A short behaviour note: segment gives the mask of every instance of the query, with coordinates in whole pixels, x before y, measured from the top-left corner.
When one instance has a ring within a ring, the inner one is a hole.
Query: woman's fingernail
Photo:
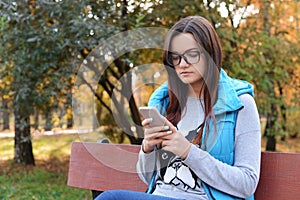
[[[163,126],[164,130],[169,130],[169,126],[164,126],[164,128]]]
[[[170,130],[166,132],[168,133],[166,134],[172,134],[172,131]]]

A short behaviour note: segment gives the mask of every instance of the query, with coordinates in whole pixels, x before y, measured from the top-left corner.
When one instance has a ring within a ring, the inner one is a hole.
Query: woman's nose
[[[182,58],[179,64],[180,67],[187,67],[189,65],[187,61],[182,57]]]

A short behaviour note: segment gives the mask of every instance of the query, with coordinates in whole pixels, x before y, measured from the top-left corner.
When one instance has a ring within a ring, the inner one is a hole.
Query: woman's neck
[[[189,85],[189,89],[188,94],[189,97],[195,97],[200,98],[198,97],[203,98],[204,96],[203,91],[202,87],[203,89],[203,82],[195,84],[193,84]]]

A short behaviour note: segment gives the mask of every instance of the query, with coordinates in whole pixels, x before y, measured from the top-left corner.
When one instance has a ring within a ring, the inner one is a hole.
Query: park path
[[[31,133],[34,135],[40,135],[38,136],[47,135],[66,134],[77,134],[88,133],[92,131],[90,130],[79,130],[73,129],[70,129],[66,130],[55,130],[51,131],[35,132]],[[0,132],[0,138],[14,137],[15,135],[15,133],[13,132]]]

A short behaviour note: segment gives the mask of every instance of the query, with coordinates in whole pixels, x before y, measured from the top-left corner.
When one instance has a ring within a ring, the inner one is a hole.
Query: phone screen
[[[155,107],[140,107],[139,110],[143,117],[146,118],[152,118],[153,120],[150,124],[150,126],[163,126],[165,121],[165,117],[162,116]]]

